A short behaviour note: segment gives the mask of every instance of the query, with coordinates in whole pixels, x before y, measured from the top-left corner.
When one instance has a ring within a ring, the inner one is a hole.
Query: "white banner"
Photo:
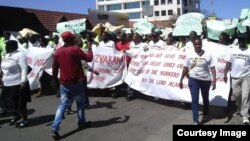
[[[40,87],[39,79],[41,76],[44,69],[48,69],[52,67],[53,57],[52,58],[53,53],[53,49],[44,48],[34,47],[29,47],[27,51],[26,57],[26,61],[28,65],[32,68],[32,71],[28,74],[28,78],[30,86],[31,91],[32,90],[36,89]]]
[[[125,65],[125,57],[123,53],[116,50],[117,49],[102,47],[94,47],[96,46],[92,47],[93,55],[93,60],[89,65],[95,70],[99,72],[99,75],[96,75],[89,72],[87,72],[88,83],[88,87],[91,88],[108,88],[116,86],[122,83],[127,73],[127,69]]]
[[[168,46],[160,49],[152,49],[146,52],[141,51],[133,55],[130,65],[128,69],[128,74],[125,81],[130,87],[144,94],[165,99],[180,101],[191,102],[191,95],[187,83],[187,78],[185,78],[183,82],[184,86],[182,90],[179,87],[179,83],[186,54],[187,50],[184,49],[180,50],[172,46]],[[225,64],[225,60],[223,59],[229,49],[225,46],[210,42],[203,41],[203,48],[207,51],[211,52],[217,59],[216,72],[217,70],[217,87],[214,91],[210,90],[210,94],[209,96],[211,105],[226,106],[229,93],[229,83],[225,84],[223,81],[223,75]],[[200,104],[202,104],[202,99],[200,95]]]
[[[94,56],[92,62],[88,64],[95,70],[99,72],[99,75],[92,74],[91,72],[87,72],[88,84],[88,88],[108,88],[116,86],[124,82],[123,80],[132,88],[144,94],[170,100],[191,102],[191,97],[189,89],[187,85],[187,79],[185,78],[183,82],[184,84],[184,89],[179,89],[179,83],[184,61],[186,56],[186,52],[190,50],[185,48],[180,50],[172,46],[169,46],[158,49],[152,49],[146,52],[142,50],[135,51],[131,50],[132,55],[132,59],[128,69],[128,73],[125,63],[125,57],[123,53],[111,48],[97,47],[92,48]],[[229,83],[223,83],[223,77],[225,62],[224,58],[229,50],[230,49],[226,46],[203,40],[203,48],[206,51],[211,52],[217,60],[216,70],[217,72],[217,87],[214,91],[210,90],[210,94],[209,96],[211,105],[226,106],[230,88]],[[27,63],[32,67],[32,71],[28,76],[31,88],[31,89],[35,89],[39,87],[39,74],[42,70],[50,68],[52,64],[53,58],[52,56],[53,50],[32,47],[28,49],[27,56]],[[200,98],[200,104],[202,104],[202,98]]]

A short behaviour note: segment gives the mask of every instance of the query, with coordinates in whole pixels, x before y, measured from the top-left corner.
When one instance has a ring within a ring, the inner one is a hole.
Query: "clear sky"
[[[28,8],[38,9],[56,11],[60,11],[76,13],[80,13],[87,14],[88,12],[88,8],[95,9],[95,0],[0,0],[0,5],[5,6],[23,7]],[[230,18],[238,18],[240,15],[241,9],[245,8],[249,8],[250,10],[250,0],[213,0],[214,2],[214,12],[218,17],[227,19]],[[210,5],[211,7],[210,1],[212,0],[201,0],[201,9],[203,10],[205,9],[210,16]]]
[[[239,18],[240,17],[241,9],[248,8],[246,9],[250,9],[250,0],[213,0],[214,6],[214,12],[218,18],[219,17],[225,19],[235,18]],[[211,0],[200,0],[201,2],[200,6],[201,10],[204,9],[206,9],[209,15],[210,15]]]

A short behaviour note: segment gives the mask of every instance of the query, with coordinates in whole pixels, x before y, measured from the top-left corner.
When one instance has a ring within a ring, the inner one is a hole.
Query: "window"
[[[166,11],[164,10],[162,11],[161,12],[161,16],[166,16]]]
[[[150,5],[150,1],[143,1],[142,4],[142,6],[149,6]]]
[[[99,10],[103,10],[104,11],[105,10],[103,5],[98,7]]]
[[[181,14],[180,8],[177,8],[177,15],[180,16]]]
[[[97,18],[100,20],[108,20],[109,19],[109,15],[104,15],[106,14],[102,15],[97,15]]]
[[[188,6],[188,0],[183,0],[184,6]]]
[[[168,15],[173,15],[173,10],[168,10]]]
[[[195,8],[201,9],[198,7],[200,7],[199,4],[200,3],[195,3]]]
[[[122,9],[121,4],[114,4],[112,5],[107,5],[107,11],[116,10],[121,10]]]
[[[184,9],[184,14],[189,12],[188,11],[187,9]]]
[[[154,14],[155,12],[155,16],[159,16],[159,11],[155,11]]]
[[[174,2],[172,0],[168,0],[168,4],[172,4]]]
[[[154,0],[154,5],[159,5],[159,0]]]
[[[140,13],[141,12],[136,12],[134,13],[128,13],[129,19],[140,19],[141,18]]]
[[[177,4],[180,5],[180,0],[177,0]]]
[[[133,2],[131,3],[125,3],[124,5],[124,9],[131,9],[136,8],[140,8],[140,3],[138,2]]]
[[[161,0],[161,5],[165,5],[166,3],[166,1],[165,0]]]

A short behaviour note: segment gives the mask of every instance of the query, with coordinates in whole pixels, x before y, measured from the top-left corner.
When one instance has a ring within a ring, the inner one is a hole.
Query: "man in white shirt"
[[[250,82],[250,50],[247,46],[246,43],[247,35],[245,34],[239,34],[238,36],[239,46],[231,49],[228,55],[225,60],[227,61],[226,66],[224,72],[224,80],[227,84],[228,77],[227,79],[227,74],[229,70],[231,70],[232,86],[233,91],[233,95],[235,98],[237,106],[237,112],[243,116],[243,123],[245,124],[249,124],[249,115],[248,111],[250,106],[250,94],[249,96],[250,90],[250,86],[249,88]]]
[[[163,48],[161,47],[166,46],[166,43],[162,40],[159,38],[159,34],[155,32],[153,32],[152,35],[152,41],[149,42],[149,48],[152,48],[150,49],[155,48]]]
[[[99,44],[99,47],[102,47],[113,48],[114,50],[115,46],[115,42],[111,40],[111,36],[110,33],[106,32],[105,31],[102,35],[102,40]]]

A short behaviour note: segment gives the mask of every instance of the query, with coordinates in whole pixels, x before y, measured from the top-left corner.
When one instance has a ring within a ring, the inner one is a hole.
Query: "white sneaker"
[[[249,120],[248,117],[243,117],[243,124],[249,124]]]
[[[194,122],[193,125],[199,125],[199,122]]]
[[[161,99],[157,97],[154,97],[155,102],[156,101],[159,101]]]

